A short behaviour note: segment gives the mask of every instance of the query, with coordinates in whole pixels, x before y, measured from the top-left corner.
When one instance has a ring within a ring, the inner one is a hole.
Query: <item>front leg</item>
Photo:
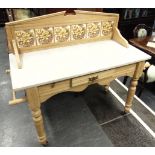
[[[125,113],[129,112],[131,108],[133,99],[134,96],[136,91],[136,87],[138,83],[138,80],[142,73],[144,67],[144,63],[146,62],[140,62],[136,64],[136,68],[132,79],[130,85],[128,92],[128,93],[125,106]]]
[[[39,142],[44,145],[48,144],[47,143],[46,133],[45,133],[43,121],[42,115],[40,107],[40,101],[37,87],[35,87],[33,88],[27,89],[26,92],[27,97],[30,109],[31,109],[32,115],[33,120],[37,131],[38,137]]]
[[[138,83],[138,79],[133,77],[130,84],[130,88],[129,88],[127,97],[125,107],[125,113],[129,112],[132,105],[133,98],[135,94],[136,90],[136,87]]]

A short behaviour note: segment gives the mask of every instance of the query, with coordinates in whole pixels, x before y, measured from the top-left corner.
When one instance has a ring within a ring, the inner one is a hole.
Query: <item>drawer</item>
[[[131,64],[133,65],[129,65],[116,68],[112,69],[99,72],[87,75],[81,76],[82,77],[73,78],[71,84],[73,85],[71,85],[72,87],[85,84],[90,84],[98,82],[103,79],[109,78],[111,79],[115,79],[116,77],[129,75],[133,74],[135,70],[136,64]]]
[[[79,77],[75,78],[72,79],[72,87],[74,87],[80,85],[87,84],[91,84],[96,82],[102,78],[100,78],[101,76],[100,77],[101,73],[94,73],[92,74],[91,74]]]
[[[70,88],[70,80],[66,80],[64,81],[58,82],[45,85],[41,86],[38,87],[38,89],[40,96],[48,95],[48,94],[60,92],[67,90]]]

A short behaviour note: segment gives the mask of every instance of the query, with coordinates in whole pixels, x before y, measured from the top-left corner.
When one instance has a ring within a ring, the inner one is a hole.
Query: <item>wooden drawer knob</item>
[[[56,83],[52,83],[50,86],[52,87],[50,88],[54,88],[55,84]]]

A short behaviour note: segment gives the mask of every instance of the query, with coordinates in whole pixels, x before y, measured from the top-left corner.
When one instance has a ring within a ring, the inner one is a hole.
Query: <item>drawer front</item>
[[[38,89],[40,96],[48,95],[48,94],[60,92],[67,90],[70,88],[70,80],[66,80],[64,81],[58,82],[45,85],[41,86],[38,87]]]
[[[131,64],[133,65],[129,65],[125,66],[112,69],[100,72],[87,75],[75,78],[72,79],[71,85],[72,87],[85,84],[90,84],[98,82],[103,79],[107,78],[111,79],[115,79],[116,77],[129,75],[133,74],[135,70],[136,64]]]
[[[108,78],[116,78],[122,76],[128,76],[132,74],[132,76],[134,72],[136,67],[136,64],[133,64],[129,65],[120,67],[105,71],[100,73],[100,79],[106,78],[110,77]]]
[[[91,84],[96,82],[101,79],[100,76],[101,73],[93,73],[95,74],[90,74],[85,76],[79,77],[72,79],[72,87],[74,87],[80,85],[87,84]]]

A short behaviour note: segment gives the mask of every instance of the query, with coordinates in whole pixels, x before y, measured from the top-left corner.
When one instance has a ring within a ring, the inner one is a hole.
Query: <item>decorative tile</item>
[[[113,25],[113,21],[109,21],[105,22],[102,22],[102,35],[105,36],[106,36],[112,33]]]
[[[70,26],[61,26],[59,27],[54,27],[55,42],[62,42],[69,41],[70,37]]]
[[[43,27],[45,28],[35,29],[35,31],[37,42],[38,45],[47,44],[51,43],[53,40],[54,35],[53,34],[53,28],[51,27]]]
[[[88,38],[92,38],[100,36],[101,27],[101,23],[99,22],[95,22],[91,23],[88,23],[87,26],[87,34]]]
[[[77,40],[84,39],[86,36],[86,24],[79,24],[75,25],[72,25],[71,28],[71,40]]]
[[[28,47],[35,46],[36,43],[34,35],[34,30],[32,29],[29,29],[25,30],[15,31],[15,33],[17,44],[19,48]]]

